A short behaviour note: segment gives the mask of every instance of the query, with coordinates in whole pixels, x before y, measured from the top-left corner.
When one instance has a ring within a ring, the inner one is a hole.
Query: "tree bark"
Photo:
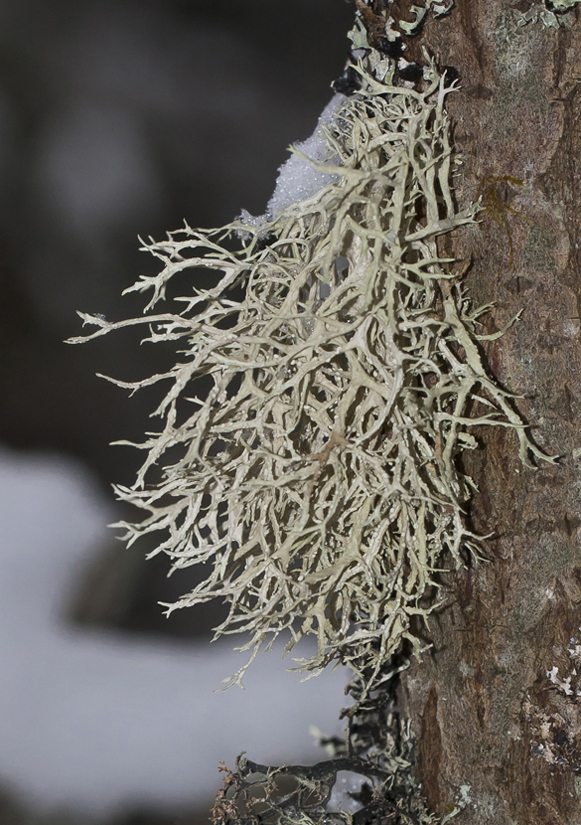
[[[458,0],[449,17],[429,20],[413,47],[426,46],[440,66],[453,66],[460,74],[460,92],[449,96],[449,111],[455,124],[455,141],[465,160],[456,187],[461,206],[482,196],[481,224],[448,235],[441,251],[459,260],[472,260],[465,284],[475,306],[494,301],[495,306],[484,320],[487,333],[500,328],[521,309],[522,317],[502,338],[484,347],[491,370],[506,387],[523,397],[515,401],[546,453],[563,455],[557,466],[544,465],[533,471],[520,466],[515,435],[497,427],[479,433],[481,447],[469,468],[480,488],[470,511],[476,530],[495,535],[484,543],[489,560],[449,575],[451,594],[448,604],[428,620],[433,650],[404,674],[400,697],[414,724],[418,742],[418,775],[430,809],[441,816],[464,804],[453,824],[535,825],[581,823],[581,676],[576,674],[575,639],[581,639],[580,460],[574,451],[580,446],[581,346],[579,314],[581,219],[581,15],[575,10],[572,24],[557,30],[535,23],[517,27],[519,14],[532,4],[505,0]],[[399,13],[405,17],[409,3],[400,3]]]

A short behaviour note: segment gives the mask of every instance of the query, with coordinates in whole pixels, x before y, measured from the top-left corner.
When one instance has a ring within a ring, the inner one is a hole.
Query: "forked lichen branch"
[[[318,648],[310,658],[296,659],[299,669],[315,672],[336,661],[368,675],[369,684],[405,638],[421,651],[418,627],[436,603],[437,573],[446,555],[458,566],[477,550],[478,540],[467,526],[465,506],[474,484],[460,469],[458,458],[477,444],[470,430],[481,425],[508,427],[517,433],[523,463],[542,455],[531,441],[510,397],[486,370],[477,345],[479,311],[472,311],[448,259],[438,256],[437,238],[476,219],[477,205],[459,212],[449,187],[454,158],[445,103],[451,90],[432,64],[425,72],[424,91],[393,85],[393,62],[372,52],[354,64],[362,87],[342,104],[327,130],[330,161],[319,168],[336,176],[333,182],[260,227],[236,221],[219,230],[184,228],[146,246],[164,265],[158,276],[141,278],[129,291],[152,293],[143,318],[111,323],[97,316],[83,315],[84,322],[98,326],[89,339],[132,324],[146,324],[151,342],[176,342],[177,362],[169,371],[135,383],[115,382],[132,390],[166,381],[168,393],[154,414],[163,421],[162,429],[138,445],[147,455],[133,488],[118,487],[119,497],[145,511],[143,522],[124,525],[129,543],[146,534],[158,535],[158,552],[168,553],[175,568],[207,564],[209,576],[169,610],[222,598],[229,606],[228,618],[216,629],[216,636],[243,632],[251,657],[286,631],[288,652],[305,636],[315,636]],[[172,277],[189,269],[192,292],[178,299],[180,311],[155,312]],[[216,285],[207,289],[195,288],[197,268],[216,273]],[[199,398],[197,379],[204,376],[212,382],[208,393]],[[155,466],[162,467],[161,480],[149,481]],[[240,682],[245,667],[230,680]]]

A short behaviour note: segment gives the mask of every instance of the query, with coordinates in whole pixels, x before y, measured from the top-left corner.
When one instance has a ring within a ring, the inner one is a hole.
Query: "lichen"
[[[409,10],[416,17],[413,22],[400,21],[399,25],[402,31],[407,35],[412,35],[416,34],[423,24],[430,11],[435,18],[440,17],[449,13],[454,5],[454,0],[424,0],[424,6],[412,5]]]
[[[571,18],[568,12],[572,11],[581,1],[581,0],[551,0],[551,3],[546,0],[536,0],[526,12],[519,14],[518,23],[519,26],[524,26],[530,23],[535,23],[540,21],[546,28],[553,28],[557,29],[561,26],[569,25],[571,22]]]
[[[579,775],[581,771],[581,745],[578,735],[581,718],[581,644],[578,637],[571,637],[567,647],[568,659],[564,665],[554,665],[545,671],[545,679],[540,679],[540,684],[528,694],[523,704],[524,717],[527,722],[532,754],[550,764],[552,769],[556,768]],[[564,671],[567,675],[560,676],[560,670]]]
[[[133,487],[117,487],[119,498],[146,511],[141,523],[122,523],[129,544],[145,534],[158,535],[157,551],[169,554],[174,569],[203,564],[208,577],[167,611],[220,598],[230,609],[215,635],[249,634],[241,650],[251,650],[250,660],[228,683],[238,682],[259,649],[287,632],[287,653],[305,636],[315,636],[318,650],[309,658],[295,660],[299,669],[315,673],[331,663],[345,663],[372,683],[405,638],[421,653],[421,623],[437,604],[438,576],[444,557],[459,566],[478,551],[478,539],[467,525],[466,506],[475,483],[460,467],[461,454],[476,447],[473,427],[507,427],[517,433],[522,463],[544,456],[531,441],[510,396],[487,371],[478,346],[478,318],[486,307],[472,311],[460,278],[465,269],[438,255],[437,238],[476,219],[478,204],[459,211],[449,187],[454,158],[445,103],[453,88],[431,62],[424,72],[423,91],[394,84],[394,62],[370,49],[352,66],[361,79],[360,89],[345,101],[327,127],[329,154],[339,160],[314,166],[336,177],[319,191],[260,226],[235,221],[220,229],[182,229],[144,245],[164,266],[158,276],[142,278],[127,291],[153,293],[143,317],[112,323],[96,315],[81,314],[83,321],[98,328],[87,340],[130,325],[146,324],[151,342],[174,342],[178,356],[172,369],[139,382],[114,382],[132,390],[167,381],[170,389],[155,412],[164,425],[137,446],[148,454]],[[182,310],[155,312],[173,278],[190,273],[191,292],[177,299]],[[195,287],[200,266],[217,276],[213,288]],[[196,380],[202,376],[212,384],[204,396]]]
[[[347,688],[355,702],[354,707],[341,711],[348,719],[345,737],[320,737],[320,744],[324,746],[330,758],[311,766],[288,765],[277,767],[257,764],[243,755],[238,756],[234,772],[223,766],[224,786],[218,792],[212,814],[213,825],[260,825],[266,821],[275,825],[353,825],[357,823],[381,823],[389,821],[390,825],[435,825],[439,820],[429,813],[413,775],[414,755],[414,742],[409,722],[402,720],[398,711],[393,682],[384,682],[373,698],[365,697],[364,681],[356,677]],[[447,816],[441,822],[447,822],[451,817]]]

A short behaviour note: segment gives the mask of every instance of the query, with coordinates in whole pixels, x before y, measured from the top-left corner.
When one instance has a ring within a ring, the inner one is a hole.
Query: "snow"
[[[344,703],[345,672],[339,669],[298,685],[298,674],[288,674],[277,650],[257,657],[245,679],[247,690],[214,691],[243,661],[228,641],[214,645],[161,642],[142,637],[69,628],[61,617],[77,576],[98,546],[109,538],[106,525],[116,517],[114,502],[106,500],[89,471],[78,463],[57,455],[21,454],[0,447],[0,571],[0,783],[38,809],[68,809],[98,818],[130,806],[164,809],[207,804],[220,784],[217,766],[220,759],[233,766],[235,756],[244,749],[254,760],[273,763],[311,761],[324,757],[307,732],[313,723],[327,733],[339,733],[338,712]]]
[[[293,153],[290,157],[280,168],[274,193],[268,203],[265,215],[256,217],[243,210],[240,219],[244,224],[260,227],[267,220],[272,220],[288,207],[312,196],[325,186],[336,180],[337,176],[316,169],[311,162]],[[292,145],[309,159],[318,164],[327,163],[336,164],[338,159],[330,156],[330,149],[323,131],[332,121],[345,100],[345,95],[335,94],[320,116],[315,130],[309,139]]]
[[[363,804],[352,798],[351,794],[355,794],[360,792],[364,784],[369,783],[369,781],[365,776],[349,771],[337,771],[336,781],[331,794],[328,807],[328,811],[342,811],[352,815],[363,808]]]

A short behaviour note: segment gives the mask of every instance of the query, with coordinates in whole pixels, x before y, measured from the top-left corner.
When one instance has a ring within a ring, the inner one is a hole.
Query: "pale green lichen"
[[[352,44],[352,49],[371,49],[368,39],[367,31],[359,14],[358,16],[357,14],[354,26],[347,35]]]
[[[454,5],[454,0],[424,0],[424,6],[412,5],[409,10],[415,16],[415,20],[411,22],[404,21],[400,21],[399,25],[402,31],[407,35],[414,35],[418,32],[425,20],[427,15],[431,12],[434,17],[440,17],[449,13]]]
[[[211,815],[212,825],[262,825],[265,821],[274,825],[352,825],[358,823],[400,825],[434,825],[449,821],[451,814],[441,820],[430,813],[421,795],[421,788],[414,777],[415,745],[410,722],[400,716],[394,681],[383,682],[370,698],[366,693],[363,679],[356,678],[347,687],[347,692],[355,701],[354,705],[342,711],[341,716],[348,718],[345,733],[342,737],[317,735],[318,743],[326,750],[328,759],[310,766],[295,765],[271,766],[253,762],[242,754],[237,758],[234,772],[223,766],[224,786],[218,791]],[[460,802],[455,812],[461,811]]]
[[[571,23],[571,17],[566,13],[573,10],[581,1],[581,0],[552,0],[550,4],[537,0],[526,12],[520,14],[518,21],[518,26],[524,26],[530,23],[542,22],[545,27],[558,29],[561,26],[567,25]]]
[[[450,90],[431,64],[424,92],[395,85],[380,56],[372,52],[355,65],[363,83],[359,93],[346,100],[328,129],[329,153],[337,162],[318,167],[337,176],[335,181],[259,228],[236,221],[219,230],[184,228],[146,246],[164,265],[160,275],[142,278],[127,291],[153,292],[144,317],[112,323],[98,316],[82,314],[84,321],[99,327],[90,338],[130,325],[147,324],[152,342],[175,342],[180,357],[170,371],[135,383],[115,382],[132,390],[167,381],[170,389],[155,413],[165,424],[138,446],[148,454],[133,488],[118,487],[119,497],[147,512],[143,522],[124,525],[129,543],[146,534],[159,534],[157,551],[169,554],[176,569],[204,563],[209,569],[207,578],[169,610],[222,598],[230,612],[215,634],[249,633],[242,649],[256,652],[286,631],[289,651],[303,636],[314,635],[318,648],[311,658],[297,660],[299,669],[316,672],[332,662],[346,663],[371,682],[405,638],[420,652],[419,625],[436,604],[438,570],[447,555],[459,567],[478,544],[467,524],[465,506],[474,483],[460,468],[458,458],[477,444],[469,429],[481,425],[508,427],[517,432],[522,462],[540,455],[510,399],[484,367],[477,344],[477,311],[471,311],[461,285],[437,252],[437,238],[475,219],[476,205],[459,212],[449,187],[453,157],[445,100]],[[200,266],[217,274],[217,285],[178,297],[182,310],[152,314],[172,278],[189,270],[193,284]],[[212,382],[204,398],[196,397],[200,375]],[[240,682],[244,667],[230,681]]]

